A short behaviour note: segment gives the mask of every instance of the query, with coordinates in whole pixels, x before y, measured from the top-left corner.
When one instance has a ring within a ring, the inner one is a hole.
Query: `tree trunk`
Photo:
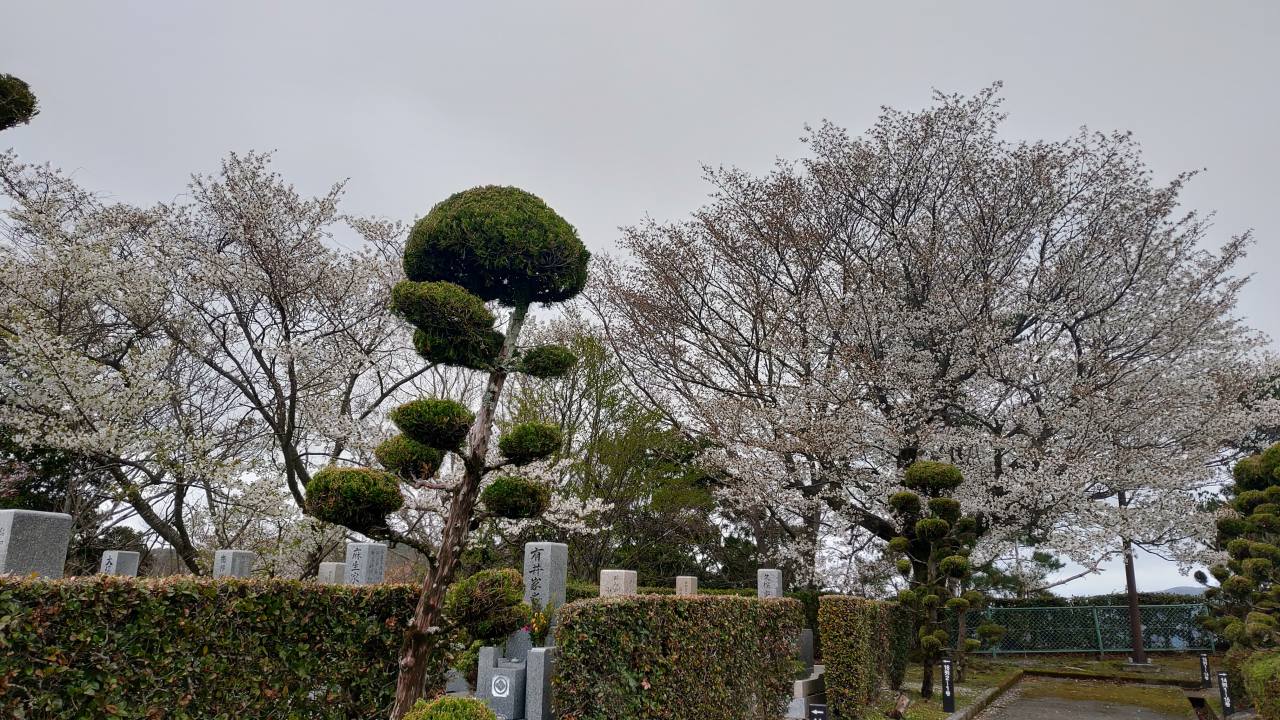
[[[1123,541],[1123,551],[1129,614],[1129,620],[1132,649],[1131,662],[1138,664],[1144,664],[1148,662],[1143,640],[1143,629],[1139,605],[1134,564],[1134,555],[1131,540],[1126,537]]]
[[[528,304],[519,304],[513,309],[506,335],[495,369],[490,372],[487,387],[473,425],[468,436],[463,478],[453,493],[435,564],[426,574],[413,618],[405,632],[399,658],[399,672],[394,702],[390,715],[391,720],[400,720],[423,694],[428,672],[432,670],[429,662],[433,649],[443,640],[441,608],[445,592],[460,563],[485,468],[485,463],[496,408],[508,371],[507,365],[514,354],[519,334],[528,310]]]
[[[961,683],[965,682],[966,659],[968,654],[964,648],[966,638],[967,626],[967,611],[957,613],[957,634],[956,645],[954,650],[955,658],[955,681]]]

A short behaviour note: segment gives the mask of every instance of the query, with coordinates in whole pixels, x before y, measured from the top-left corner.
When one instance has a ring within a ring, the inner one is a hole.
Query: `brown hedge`
[[[557,675],[554,681],[556,710],[561,720],[601,720],[621,718],[648,718],[668,720],[769,720],[783,715],[799,665],[796,656],[803,615],[801,604],[793,599],[764,600],[724,596],[640,596],[589,599],[570,603],[561,610],[555,641],[558,646]]]
[[[417,588],[407,585],[344,587],[284,580],[216,580],[203,578],[127,579],[102,576],[54,581],[0,579],[0,718],[123,718],[215,720],[238,718],[384,718],[392,699],[401,634],[416,601]]]
[[[874,701],[882,685],[896,687],[900,685],[907,666],[910,640],[910,623],[896,604],[849,596],[827,595],[819,599],[818,624],[824,640],[825,683],[827,701],[834,717],[847,719],[862,717],[863,708]]]

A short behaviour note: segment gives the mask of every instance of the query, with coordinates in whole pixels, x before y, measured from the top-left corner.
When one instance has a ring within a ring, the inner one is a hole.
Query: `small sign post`
[[[1201,685],[1202,689],[1208,689],[1212,687],[1212,678],[1210,670],[1208,655],[1207,653],[1201,653],[1199,656],[1201,675]]]
[[[955,712],[954,678],[953,673],[953,661],[950,659],[941,659],[942,679],[943,705],[943,712]]]
[[[1224,671],[1217,671],[1217,678],[1223,712],[1224,716],[1229,716],[1235,712],[1234,705],[1232,701],[1227,673]]]
[[[810,704],[808,711],[807,720],[828,720],[827,708],[827,704]]]

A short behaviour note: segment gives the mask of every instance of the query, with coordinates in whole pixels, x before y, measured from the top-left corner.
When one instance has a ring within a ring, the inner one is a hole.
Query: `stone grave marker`
[[[114,575],[133,577],[137,576],[141,556],[138,552],[114,550],[103,551],[100,563],[99,574]]]
[[[213,578],[229,577],[244,578],[249,577],[256,559],[256,554],[250,551],[224,549],[215,551],[213,566]]]
[[[815,661],[814,640],[814,633],[812,629],[805,628],[801,630],[799,638],[799,649],[798,658],[803,665],[802,676],[800,677],[807,678],[813,674]]]
[[[525,544],[523,573],[525,590],[524,600],[536,609],[558,608],[564,605],[566,600],[567,560],[568,548],[566,544],[549,542],[531,542]]]
[[[346,545],[346,557],[344,573],[344,584],[351,585],[361,585],[378,584],[383,581],[385,571],[387,546],[380,543],[359,543],[351,542]]]
[[[600,572],[599,593],[600,597],[605,597],[635,595],[637,592],[638,576],[636,571],[616,569],[605,569]]]
[[[527,657],[525,687],[525,705],[524,710],[526,720],[555,720],[550,707],[552,693],[551,682],[555,672],[556,647],[531,648]]]
[[[321,584],[343,584],[345,569],[345,563],[341,562],[320,562],[317,578],[317,582]]]
[[[678,596],[690,596],[698,594],[698,578],[695,576],[677,576],[675,580],[675,594]]]
[[[190,574],[190,570],[186,566],[176,548],[165,546],[150,549],[147,554],[147,569],[145,575],[152,577],[163,577]]]
[[[39,577],[52,578],[63,578],[68,545],[70,540],[73,519],[67,514],[15,509],[0,510],[0,574],[29,575],[33,573]]]
[[[777,598],[782,597],[782,574],[780,569],[759,569],[757,573],[758,595],[759,598]]]
[[[483,647],[480,651],[477,679],[476,697],[484,701],[500,720],[521,720],[525,717],[526,673],[525,662],[502,660],[497,659],[497,649],[493,647]]]

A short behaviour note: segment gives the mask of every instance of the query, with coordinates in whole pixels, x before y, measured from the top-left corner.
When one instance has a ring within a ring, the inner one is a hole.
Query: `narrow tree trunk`
[[[958,617],[957,622],[957,634],[956,645],[954,650],[955,658],[955,678],[956,682],[965,682],[965,677],[967,653],[964,648],[966,639],[967,625],[967,611],[957,613]]]
[[[1134,554],[1131,540],[1126,537],[1123,541],[1123,551],[1129,614],[1129,620],[1132,648],[1131,662],[1144,665],[1148,662],[1143,639],[1143,629],[1139,605],[1134,564]]]
[[[460,563],[483,476],[491,431],[498,402],[507,374],[507,365],[514,354],[519,334],[528,310],[528,304],[520,304],[514,308],[508,324],[507,333],[494,370],[490,372],[487,388],[467,440],[463,477],[451,500],[434,567],[427,572],[413,618],[405,632],[399,658],[399,672],[394,703],[390,715],[391,720],[400,720],[423,694],[433,648],[442,641],[441,630],[442,623],[441,608],[445,592]]]

